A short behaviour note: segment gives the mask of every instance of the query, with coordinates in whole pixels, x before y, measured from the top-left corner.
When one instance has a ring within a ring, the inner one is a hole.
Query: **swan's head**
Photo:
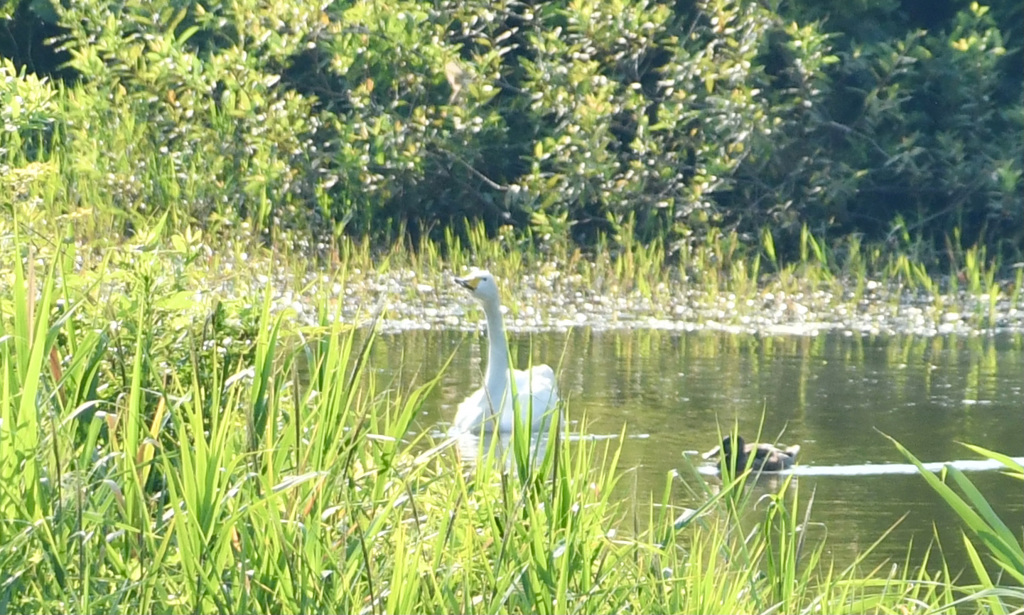
[[[474,298],[483,303],[497,303],[499,298],[498,287],[495,278],[488,271],[482,270],[475,270],[464,277],[456,277],[455,282],[470,291]]]

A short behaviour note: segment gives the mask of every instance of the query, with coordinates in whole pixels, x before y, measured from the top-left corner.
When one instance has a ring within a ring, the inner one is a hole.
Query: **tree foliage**
[[[718,0],[667,3],[654,0],[555,0],[525,4],[516,0],[383,0],[322,4],[294,0],[183,3],[176,0],[56,3],[24,0],[3,5],[9,33],[50,26],[61,34],[46,43],[69,60],[45,66],[12,34],[0,38],[0,49],[12,59],[0,97],[44,82],[28,80],[49,75],[68,92],[52,110],[48,148],[80,163],[83,181],[110,181],[125,212],[170,208],[199,220],[237,215],[262,225],[334,222],[358,234],[439,233],[465,219],[483,220],[492,230],[508,224],[545,236],[572,237],[584,245],[629,231],[642,241],[661,240],[671,249],[727,228],[755,237],[769,225],[783,248],[806,226],[825,238],[856,233],[876,242],[891,239],[894,229],[920,238],[937,253],[957,227],[966,242],[982,242],[1004,255],[1019,256],[1024,236],[1024,101],[1020,74],[1022,49],[1004,42],[1021,39],[1021,6],[969,3],[878,0],[836,5]],[[41,148],[37,113],[8,118],[5,146]]]

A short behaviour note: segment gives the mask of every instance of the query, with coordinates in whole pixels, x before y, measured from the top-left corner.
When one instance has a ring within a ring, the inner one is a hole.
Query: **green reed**
[[[370,294],[369,285],[395,274],[410,301],[419,283],[435,288],[430,300],[439,300],[451,274],[484,265],[505,281],[507,302],[514,311],[527,292],[516,280],[548,276],[547,294],[598,293],[661,304],[690,292],[711,307],[733,293],[733,318],[767,295],[833,292],[832,305],[860,303],[872,278],[891,309],[899,309],[905,290],[929,294],[938,314],[953,309],[971,315],[973,325],[994,327],[998,301],[1020,305],[1024,268],[1006,281],[984,250],[949,241],[951,274],[945,285],[914,258],[915,239],[904,231],[900,253],[850,240],[840,250],[803,228],[796,257],[779,254],[770,228],[750,247],[734,231],[709,234],[703,241],[675,246],[636,241],[632,220],[587,251],[563,237],[542,237],[504,227],[493,237],[480,222],[384,247],[337,230],[314,245],[305,229],[276,228],[271,236],[221,205],[249,188],[206,181],[206,169],[186,168],[184,181],[155,148],[131,157],[108,154],[147,147],[140,123],[101,106],[89,111],[90,122],[68,123],[70,149],[27,157],[24,144],[6,140],[0,262],[10,263],[0,287],[0,612],[712,612],[844,612],[969,609],[996,612],[1017,608],[1017,577],[984,577],[979,588],[960,588],[946,572],[926,573],[925,562],[902,562],[897,571],[836,569],[801,534],[813,507],[794,484],[772,496],[766,509],[752,501],[741,477],[716,491],[697,475],[668,480],[660,502],[613,501],[621,477],[615,445],[555,438],[537,470],[521,436],[512,446],[514,472],[497,462],[470,474],[416,417],[444,373],[423,375],[418,385],[400,391],[381,381],[369,359],[378,315],[396,296]],[[969,518],[980,562],[988,551],[1016,556],[1004,533],[981,509],[982,498],[952,476],[991,531]],[[703,506],[682,518],[672,500],[680,488],[700,490]],[[350,290],[360,293],[361,314],[345,317],[343,299]],[[256,190],[253,215],[266,221],[274,204]],[[740,516],[765,512],[755,531],[740,531]],[[294,301],[280,301],[274,290],[286,290]],[[256,147],[253,160],[270,155]]]
[[[364,334],[345,321],[340,304],[320,299],[312,324],[300,324],[289,310],[275,311],[267,283],[245,303],[176,299],[189,280],[166,270],[192,267],[194,249],[184,235],[178,248],[104,257],[123,264],[91,275],[75,273],[61,248],[45,258],[15,259],[12,300],[0,303],[6,336],[0,343],[0,460],[4,489],[0,491],[0,601],[9,612],[611,612],[785,611],[888,612],[917,608],[1010,611],[1017,602],[1001,579],[986,578],[988,592],[956,585],[947,573],[925,573],[925,563],[903,562],[896,573],[834,569],[824,556],[825,544],[804,537],[814,503],[790,483],[764,501],[755,501],[743,475],[715,489],[696,474],[669,478],[659,503],[613,499],[621,479],[616,443],[567,440],[554,433],[544,458],[533,460],[522,434],[511,443],[512,463],[483,461],[471,472],[417,418],[443,373],[426,375],[418,384],[400,390],[382,382],[370,359],[377,319]],[[673,501],[681,488],[702,492],[702,506],[680,515]],[[344,261],[354,268],[367,254],[353,244]],[[115,281],[128,292],[97,301]],[[750,514],[763,517],[750,532],[741,528]],[[16,236],[18,252],[32,256],[31,244]],[[1005,542],[1005,535],[983,511],[981,515]]]

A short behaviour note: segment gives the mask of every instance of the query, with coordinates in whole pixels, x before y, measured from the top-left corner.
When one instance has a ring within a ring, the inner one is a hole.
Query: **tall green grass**
[[[1012,611],[1021,605],[1016,565],[1020,546],[983,508],[981,495],[958,479],[984,523],[964,517],[1005,570],[1002,577],[985,577],[981,586],[959,587],[943,566],[935,573],[932,561],[905,561],[889,570],[836,569],[824,556],[825,545],[804,536],[814,504],[791,482],[766,498],[754,497],[747,474],[717,487],[694,473],[684,484],[703,493],[701,508],[681,514],[673,503],[679,479],[669,478],[660,502],[613,500],[621,475],[614,443],[553,439],[545,456],[532,460],[522,437],[511,446],[512,463],[481,461],[471,470],[415,419],[441,374],[426,375],[421,384],[402,390],[382,381],[368,358],[376,339],[347,324],[339,304],[323,299],[315,307],[315,324],[300,324],[288,310],[274,313],[270,291],[244,316],[215,301],[201,319],[164,291],[181,283],[165,271],[168,254],[140,251],[121,283],[130,292],[116,301],[97,302],[93,297],[107,282],[101,277],[78,283],[63,251],[48,258],[15,260],[12,300],[1,302],[5,334],[0,343],[0,612],[531,612],[793,612]],[[16,237],[27,257],[31,246]]]
[[[988,612],[995,613],[1019,612],[1024,606],[1024,543],[994,511],[986,498],[965,474],[953,466],[945,466],[939,476],[926,471],[920,461],[902,445],[893,440],[894,444],[904,456],[919,468],[922,476],[960,518],[969,532],[963,531],[962,536],[970,561],[971,567],[978,579],[975,591],[962,600],[976,600],[985,606]],[[987,458],[999,461],[1003,465],[1005,474],[1019,481],[1024,481],[1024,466],[1009,456],[975,445],[965,445],[973,452]],[[994,578],[982,555],[999,571]],[[958,494],[955,485],[964,495]]]

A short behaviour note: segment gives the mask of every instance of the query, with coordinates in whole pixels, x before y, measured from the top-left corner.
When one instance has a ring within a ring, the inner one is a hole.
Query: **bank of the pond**
[[[686,331],[705,329],[733,333],[749,333],[773,335],[812,335],[835,331],[851,334],[974,335],[1024,332],[1024,298],[1015,302],[1006,297],[975,296],[965,293],[931,295],[902,289],[897,284],[869,281],[864,294],[858,298],[838,281],[836,289],[788,291],[767,287],[739,296],[734,292],[709,292],[685,281],[664,285],[647,294],[618,287],[593,288],[581,274],[564,273],[557,263],[546,264],[541,272],[503,279],[507,328],[526,332],[561,330],[581,326],[602,330],[639,328]],[[452,281],[454,275],[464,273],[447,270],[426,273],[409,270],[356,275],[340,283],[331,273],[305,275],[301,282],[261,275],[245,283],[197,292],[196,298],[228,296],[260,298],[269,284],[275,311],[291,311],[303,324],[315,324],[309,305],[322,295],[339,304],[340,315],[348,321],[367,325],[379,310],[380,323],[384,330],[431,329],[435,328],[476,329],[483,316]],[[296,286],[303,288],[300,294],[290,289]]]
[[[1024,332],[1024,297],[1019,280],[988,283],[988,293],[974,294],[961,287],[949,292],[938,280],[925,289],[897,278],[831,275],[810,266],[799,277],[792,270],[742,279],[723,278],[720,271],[708,276],[662,265],[647,276],[627,277],[614,271],[608,256],[596,261],[539,261],[525,264],[510,256],[507,260],[462,258],[458,264],[417,261],[413,256],[380,260],[363,253],[358,262],[316,264],[300,254],[283,254],[260,250],[195,248],[186,253],[171,249],[144,252],[127,247],[89,253],[81,248],[70,269],[56,273],[97,300],[127,296],[141,285],[149,286],[158,299],[172,298],[173,308],[201,315],[219,304],[231,311],[250,311],[261,305],[269,292],[272,313],[284,313],[299,326],[318,324],[312,307],[325,299],[337,309],[330,317],[365,326],[379,313],[379,324],[386,330],[447,328],[476,329],[483,316],[451,280],[474,266],[491,269],[500,280],[508,328],[520,331],[552,331],[581,326],[602,330],[639,328],[682,331],[703,330],[770,335],[814,335],[831,331],[848,334],[977,335]],[[38,259],[39,273],[53,261]]]
[[[990,305],[990,296],[975,297],[966,293],[932,296],[905,291],[895,286],[869,280],[867,293],[858,299],[851,291],[824,290],[787,292],[768,288],[752,292],[744,298],[733,292],[722,293],[688,289],[686,281],[659,289],[653,297],[629,291],[623,294],[588,287],[579,275],[562,275],[554,263],[550,274],[530,274],[505,283],[513,287],[518,304],[506,314],[507,327],[522,331],[550,331],[585,326],[598,330],[630,329],[635,328],[684,331],[704,329],[733,333],[749,333],[773,335],[813,335],[835,331],[853,334],[965,335],[1024,332],[1024,302],[1001,298]],[[388,329],[445,328],[473,329],[478,318],[470,318],[475,312],[445,275],[436,276],[428,283],[419,282],[415,273],[395,273],[383,290],[376,284],[364,285],[342,299],[345,303],[344,313],[354,317],[366,309],[365,297],[372,297],[371,304],[388,307],[382,326]],[[409,297],[408,287],[415,287],[416,297]]]

